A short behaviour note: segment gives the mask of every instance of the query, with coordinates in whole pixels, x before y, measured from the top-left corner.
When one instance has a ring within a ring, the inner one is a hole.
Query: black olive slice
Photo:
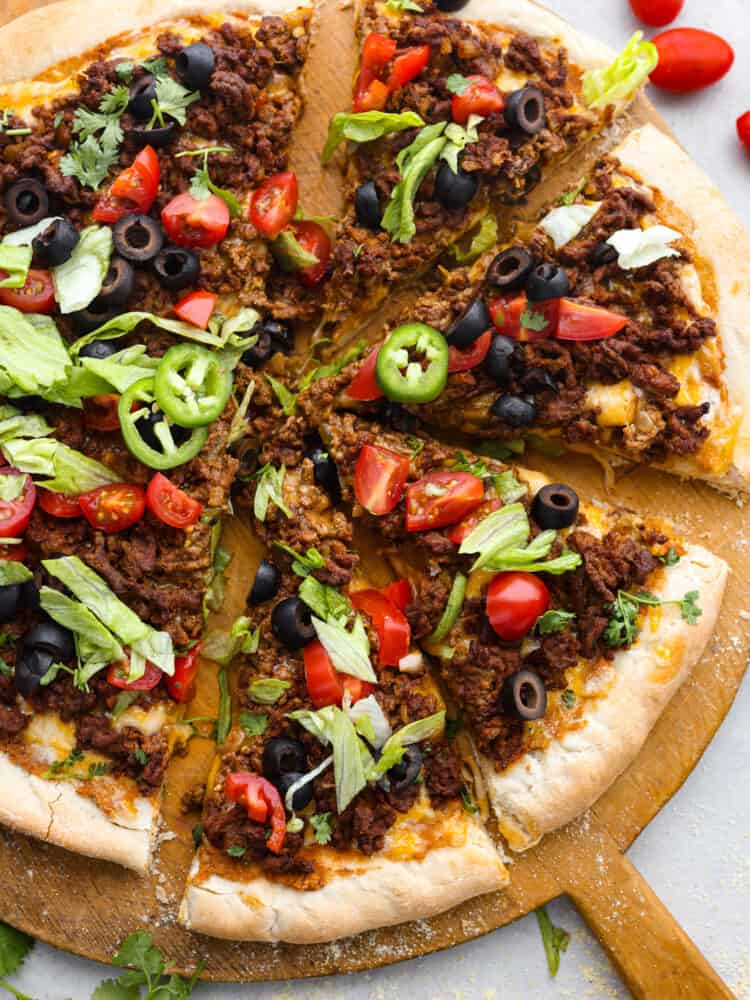
[[[253,368],[259,368],[268,361],[273,353],[273,349],[270,334],[263,332],[259,332],[257,342],[245,351],[242,356],[243,363]]]
[[[109,268],[100,292],[94,304],[98,308],[110,309],[125,305],[132,296],[135,286],[135,275],[131,264],[121,257],[113,256],[110,261]]]
[[[56,658],[53,654],[42,648],[29,648],[21,652],[16,661],[14,675],[14,683],[17,690],[25,697],[31,696],[38,690],[41,680],[49,670]]]
[[[540,528],[545,530],[552,529],[557,530],[569,527],[575,523],[579,509],[579,499],[577,493],[569,486],[559,483],[545,485],[537,492],[533,500],[531,508],[531,515]]]
[[[477,297],[470,305],[459,319],[445,332],[445,337],[448,343],[459,348],[466,348],[470,346],[486,331],[492,327],[492,321],[484,301],[481,297]]]
[[[465,207],[475,195],[479,186],[479,180],[476,173],[464,171],[460,166],[456,174],[448,163],[444,163],[438,171],[435,183],[435,197],[443,206],[449,209],[460,209]]]
[[[154,269],[160,283],[166,289],[176,291],[195,283],[200,273],[200,260],[197,254],[190,249],[169,245],[161,249],[154,258]]]
[[[494,288],[501,289],[505,292],[520,290],[524,287],[534,265],[534,260],[529,251],[522,247],[511,247],[498,254],[493,260],[488,268],[485,281]]]
[[[313,795],[313,781],[308,781],[293,793],[291,804],[291,808],[295,811],[299,811],[305,808],[312,801]],[[281,776],[278,782],[277,787],[282,800],[285,804],[286,796],[290,788],[297,782],[304,777],[304,772],[291,772]]]
[[[248,604],[254,606],[274,598],[278,592],[281,581],[281,575],[275,565],[269,561],[263,559],[259,564],[253,584],[248,597]]]
[[[284,736],[271,738],[263,748],[262,765],[263,775],[276,786],[283,775],[296,772],[305,772],[308,767],[307,754],[304,746],[300,741]]]
[[[147,128],[140,126],[134,126],[125,130],[128,137],[133,140],[138,147],[142,148],[149,145],[156,149],[165,147],[172,139],[176,133],[178,127],[176,122],[171,122],[170,124],[156,128]]]
[[[536,302],[563,297],[569,293],[570,285],[568,276],[564,269],[556,265],[544,263],[534,268],[531,272],[526,283],[526,292],[529,302]]]
[[[138,122],[150,119],[153,113],[153,103],[157,98],[154,76],[150,74],[144,74],[130,84],[128,110]]]
[[[316,634],[311,621],[311,610],[301,599],[292,596],[282,601],[273,608],[271,625],[275,636],[288,648],[294,650],[300,649],[314,639]]]
[[[314,479],[328,494],[334,497],[338,497],[340,493],[340,484],[336,464],[324,447],[316,446],[307,453],[313,465]]]
[[[532,425],[536,418],[536,409],[533,403],[521,397],[509,394],[504,394],[495,401],[491,407],[492,414],[512,428]]]
[[[295,344],[295,336],[293,328],[286,322],[268,316],[263,322],[262,329],[270,336],[272,348],[275,352],[279,352],[287,355],[293,352]]]
[[[512,360],[516,347],[516,342],[510,338],[500,335],[495,335],[492,339],[489,350],[483,362],[484,371],[499,385],[505,385],[510,381],[512,370]]]
[[[177,74],[184,85],[192,90],[203,90],[208,85],[215,66],[215,57],[212,48],[205,43],[199,42],[187,46],[178,53],[175,59],[175,67]]]
[[[502,709],[508,714],[525,721],[535,720],[543,717],[546,711],[547,703],[546,689],[540,677],[533,671],[526,669],[522,669],[506,678],[503,684],[501,694]]]
[[[596,267],[604,266],[614,263],[618,258],[618,253],[614,246],[606,242],[600,242],[593,247],[589,252],[588,257],[591,264]]]
[[[118,342],[114,339],[110,340],[99,340],[93,341],[81,348],[79,353],[79,357],[87,357],[95,359],[107,359],[120,350]]]
[[[258,455],[257,446],[253,438],[247,437],[240,440],[232,451],[239,463],[236,480],[237,482],[242,483],[252,476],[258,470]]]
[[[376,230],[380,228],[383,212],[374,180],[368,180],[359,186],[355,193],[355,211],[357,222],[362,226],[369,229]]]
[[[137,420],[137,430],[143,441],[151,447],[157,450],[162,450],[163,446],[156,435],[155,428],[164,418],[164,414],[160,411],[151,410],[148,415]],[[170,424],[170,431],[175,444],[178,447],[186,441],[190,435],[191,431],[176,424]]]
[[[507,124],[528,134],[537,134],[544,126],[546,121],[544,96],[541,90],[532,86],[527,86],[512,93],[507,97],[504,109],[504,116]]]
[[[33,649],[40,649],[51,653],[55,658],[64,662],[72,658],[75,654],[75,647],[73,635],[69,630],[52,621],[47,621],[34,626],[23,635],[21,642],[21,650],[26,651]]]
[[[43,185],[37,180],[33,178],[22,178],[11,185],[5,194],[4,199],[8,219],[11,223],[20,227],[26,227],[36,224],[49,215],[49,197]]]
[[[59,266],[69,259],[80,238],[78,231],[67,218],[56,219],[41,233],[34,238],[32,246],[35,255],[41,264],[47,267]]]
[[[436,0],[436,6],[439,11],[447,13],[452,13],[462,9],[462,8],[466,6],[469,0]]]
[[[164,241],[164,233],[159,223],[148,215],[134,213],[122,217],[115,225],[113,235],[115,248],[120,255],[130,261],[137,263],[144,263],[155,258],[162,248]]]
[[[423,755],[417,743],[408,746],[405,753],[400,762],[388,770],[378,783],[382,787],[387,791],[398,792],[404,791],[417,780],[423,764]]]
[[[21,585],[20,605],[24,608],[32,611],[38,610],[40,606],[40,595],[35,579],[29,579]]]
[[[15,618],[21,602],[22,592],[22,585],[18,584],[7,584],[0,587],[0,623],[4,624],[10,622]]]
[[[520,377],[520,383],[522,388],[525,392],[533,395],[547,391],[558,391],[559,386],[549,372],[541,368],[530,368]]]
[[[72,314],[72,318],[77,334],[84,335],[94,331],[114,317],[117,313],[117,308],[106,306],[97,299],[93,302],[85,309]]]

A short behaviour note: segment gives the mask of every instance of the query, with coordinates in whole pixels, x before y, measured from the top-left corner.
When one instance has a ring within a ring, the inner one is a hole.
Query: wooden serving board
[[[202,737],[192,740],[187,755],[174,761],[168,774],[164,834],[153,872],[146,879],[109,864],[80,857],[0,828],[0,918],[56,946],[107,963],[125,936],[139,928],[151,929],[159,946],[185,971],[205,959],[204,977],[215,980],[252,981],[347,972],[376,967],[455,945],[506,924],[561,894],[569,894],[638,998],[732,998],[729,991],[622,853],[688,777],[729,709],[746,667],[749,627],[743,616],[742,572],[747,564],[746,518],[737,506],[708,488],[644,470],[625,475],[607,495],[599,469],[586,459],[533,459],[529,463],[571,483],[582,493],[620,502],[654,514],[670,514],[687,536],[721,554],[734,568],[716,635],[707,654],[658,722],[640,756],[587,815],[513,861],[509,891],[478,898],[429,921],[372,932],[332,945],[303,947],[236,944],[188,933],[176,924],[176,913],[193,850],[191,830],[198,817],[180,813],[180,797],[185,789],[204,780],[215,745]],[[335,170],[321,171],[318,160],[330,114],[345,107],[353,68],[352,14],[335,0],[324,0],[308,66],[307,109],[294,141],[293,166],[300,178],[301,196],[307,211],[333,213],[339,208],[339,186]],[[242,607],[261,551],[258,543],[237,520],[227,524],[224,544],[233,551],[225,610],[215,623],[233,620]],[[215,669],[206,663],[191,715],[215,715],[217,701]],[[1,24],[46,0],[6,0],[0,6]],[[648,120],[666,128],[643,99],[631,114],[630,126]],[[555,181],[556,192],[586,169],[579,159],[573,171]],[[549,187],[534,197],[529,213],[556,194]],[[598,149],[592,145],[587,158],[592,161]]]

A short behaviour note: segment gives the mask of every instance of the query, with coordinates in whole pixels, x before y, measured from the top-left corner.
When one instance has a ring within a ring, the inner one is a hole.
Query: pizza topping
[[[154,377],[153,393],[157,404],[167,417],[180,427],[191,428],[202,427],[217,419],[223,411],[230,396],[232,385],[232,376],[221,356],[195,344],[181,344],[170,348],[161,360]],[[191,301],[183,300],[183,318],[195,323],[198,308],[204,309],[203,299],[196,301],[193,296],[203,296],[211,294],[198,292],[188,297]],[[214,297],[210,296],[207,307],[213,309]]]
[[[378,636],[378,661],[381,666],[398,666],[400,662],[409,652],[411,635],[409,623],[404,614],[382,591],[371,589],[351,592],[348,598],[354,608],[368,615]]]
[[[506,122],[512,127],[520,130],[530,135],[538,134],[546,125],[545,105],[544,95],[538,87],[527,86],[509,94],[505,100],[503,111]]]
[[[501,695],[502,708],[505,713],[515,718],[525,721],[532,721],[542,718],[545,714],[547,706],[547,695],[543,680],[533,671],[524,669],[516,672],[507,677],[503,684]]]
[[[78,231],[67,218],[58,217],[43,221],[47,224],[40,231],[36,232],[32,239],[32,245],[34,254],[40,263],[46,267],[59,266],[69,259],[80,238]]]
[[[297,597],[289,597],[278,603],[273,609],[271,623],[274,634],[289,650],[298,650],[315,639],[316,630],[313,626],[313,621],[310,609],[306,603]]]
[[[541,302],[554,299],[558,299],[568,294],[570,290],[570,281],[566,272],[562,267],[551,264],[540,264],[532,269],[526,283],[526,297],[529,302]]]
[[[445,338],[438,330],[421,323],[411,323],[399,327],[390,334],[378,353],[376,364],[376,377],[378,384],[388,398],[398,402],[425,403],[437,398],[445,387],[448,373],[448,346]]]
[[[283,776],[294,772],[303,773],[308,770],[308,760],[304,744],[288,737],[276,737],[269,740],[263,748],[262,765],[263,773],[266,778],[278,787]]]
[[[354,489],[357,502],[372,514],[379,516],[389,513],[396,507],[403,494],[409,472],[410,462],[408,456],[376,445],[364,445],[360,451],[355,470]]]
[[[624,270],[631,270],[648,266],[662,259],[680,256],[680,251],[669,244],[681,238],[682,234],[675,230],[663,225],[656,225],[643,229],[625,229],[616,231],[606,241],[608,245],[614,248],[618,255],[617,260],[619,267]]]
[[[119,419],[118,412],[119,394],[106,393],[88,397],[83,402],[85,426],[93,430],[112,431],[119,429]]]
[[[201,271],[200,259],[195,252],[187,248],[169,245],[165,247],[157,253],[153,263],[154,270],[161,285],[168,290],[177,291],[196,283]]]
[[[55,302],[55,291],[50,272],[45,270],[29,269],[22,287],[17,288],[5,287],[0,286],[0,304],[10,307],[24,313],[49,314],[54,310]]]
[[[448,374],[471,370],[481,364],[485,359],[489,351],[492,339],[492,332],[488,330],[482,334],[468,347],[463,349],[452,345],[449,348]]]
[[[454,578],[445,608],[436,627],[429,637],[429,641],[433,643],[440,643],[449,635],[460,615],[464,602],[466,592],[467,578],[463,573],[457,573]]]
[[[481,336],[491,328],[492,320],[482,297],[476,297],[463,314],[445,333],[445,338],[449,345],[459,348],[466,348],[470,346]]]
[[[517,641],[529,633],[540,616],[546,612],[549,606],[550,595],[546,585],[536,575],[526,572],[502,572],[494,577],[487,590],[486,603],[487,618],[495,632],[505,641]]]
[[[529,399],[506,393],[499,397],[491,406],[490,413],[511,428],[518,428],[531,426],[535,423],[537,412],[534,403]]]
[[[247,600],[249,605],[256,606],[272,599],[277,595],[281,584],[281,574],[274,564],[265,559],[260,562]]]
[[[160,181],[160,167],[157,155],[152,146],[148,145],[139,152],[131,165],[121,172],[114,180],[109,191],[98,200],[92,212],[93,218],[100,222],[115,223],[124,216],[131,213],[146,214],[153,204],[156,197]]]
[[[298,184],[296,175],[291,172],[283,172],[268,178],[253,192],[250,200],[249,217],[254,226],[264,235],[272,239],[276,238],[294,219],[298,204]]]
[[[321,156],[322,163],[327,163],[340,144],[345,138],[352,142],[361,143],[370,142],[381,137],[424,125],[423,119],[414,111],[405,111],[398,113],[387,113],[382,111],[373,110],[357,113],[337,113],[331,120],[327,140]]]
[[[514,341],[508,337],[499,334],[491,337],[487,354],[484,359],[483,368],[492,380],[499,386],[504,386],[509,382],[511,375],[511,365],[516,345]]]
[[[734,52],[731,46],[721,37],[711,32],[693,28],[673,28],[656,35],[652,41],[658,53],[658,63],[651,73],[650,80],[656,86],[671,92],[680,93],[697,90],[713,85],[728,73],[734,63]]]
[[[146,507],[146,493],[140,486],[122,483],[102,486],[94,490],[80,494],[78,500],[81,510],[87,521],[96,529],[108,534],[126,530],[142,518]]]
[[[185,529],[197,523],[203,511],[203,505],[176,486],[158,471],[152,477],[149,483],[146,494],[146,502],[149,509],[160,521],[177,529]]]
[[[406,492],[406,527],[408,532],[429,531],[457,523],[473,511],[482,503],[484,496],[484,484],[480,478],[467,472],[445,470],[428,473],[425,477],[408,486]]]
[[[293,260],[293,268],[296,272],[300,281],[309,288],[313,288],[321,282],[327,275],[331,252],[331,240],[323,226],[315,221],[307,220],[294,222],[291,231],[287,230],[279,238],[290,232],[298,249],[298,254]]]
[[[29,227],[38,223],[49,216],[49,196],[43,185],[37,179],[29,177],[20,179],[10,186],[4,196],[5,209],[10,222],[19,227]]]
[[[539,223],[539,227],[551,238],[556,249],[560,249],[578,236],[584,228],[588,225],[601,207],[600,201],[591,204],[577,203],[569,205],[561,205],[550,211]]]
[[[204,90],[209,84],[216,62],[214,52],[210,46],[202,42],[198,42],[184,47],[175,57],[175,69],[182,83],[191,90]]]
[[[227,775],[225,782],[225,794],[228,801],[241,803],[246,809],[248,817],[258,823],[270,822],[271,834],[266,841],[267,850],[275,854],[280,854],[286,833],[286,817],[283,803],[277,789],[269,781],[255,774],[244,772],[233,772]]]
[[[325,621],[312,614],[311,621],[315,632],[336,670],[369,683],[377,683],[377,678],[370,661],[370,643],[361,616],[356,614],[350,631],[344,618],[331,616]],[[389,632],[389,642],[398,642],[396,634],[396,624]]]
[[[185,656],[175,658],[175,665],[174,674],[166,678],[166,684],[169,695],[175,702],[184,703],[192,701],[195,695],[195,681],[199,667],[199,657],[203,644],[199,640]]]
[[[564,484],[554,483],[543,486],[535,495],[531,507],[531,516],[540,528],[558,530],[572,526],[577,520],[579,508],[579,501],[578,496],[572,488]]]
[[[518,246],[509,248],[498,253],[487,269],[485,281],[491,288],[501,290],[505,293],[519,291],[525,287],[534,265],[533,257],[526,248]]]
[[[381,347],[372,349],[360,366],[353,380],[346,390],[347,395],[352,399],[360,401],[371,401],[381,398],[384,394],[377,381],[376,376],[377,359]]]
[[[132,295],[135,288],[135,273],[128,261],[119,257],[112,257],[99,294],[89,308],[88,312],[93,313],[106,312],[117,307],[125,305]],[[77,322],[80,313],[75,316]]]
[[[703,612],[697,601],[700,595],[698,591],[687,592],[682,599],[670,600],[663,600],[648,591],[634,593],[618,590],[614,603],[609,608],[610,617],[604,636],[604,642],[613,647],[631,645],[638,635],[640,610],[644,607],[674,605],[678,606],[682,619],[695,626]]]
[[[150,118],[153,112],[153,103],[156,99],[155,77],[150,73],[145,73],[129,84],[128,95],[129,99],[127,109],[130,114],[138,121],[144,121]]]
[[[226,235],[230,221],[230,212],[224,200],[214,194],[199,201],[191,194],[186,192],[175,197],[162,209],[161,216],[162,223],[170,239],[178,245],[191,248],[210,248],[222,240]]]
[[[355,213],[358,223],[365,228],[376,230],[380,228],[383,213],[377,189],[374,181],[369,180],[358,186],[355,192],[354,203]]]
[[[151,469],[165,470],[174,468],[187,462],[201,451],[207,439],[208,431],[205,426],[197,426],[189,430],[173,423],[155,404],[155,377],[147,377],[133,383],[122,393],[118,407],[118,412],[123,439],[133,455]]]
[[[373,687],[370,683],[345,672],[337,670],[322,643],[317,640],[305,645],[303,654],[306,686],[311,703],[317,709],[332,705],[341,706],[347,696],[352,704],[367,696]]]
[[[158,222],[147,215],[129,213],[120,218],[114,226],[113,235],[115,249],[121,257],[139,264],[145,263],[155,258],[162,248],[164,241],[164,233]]]
[[[643,32],[637,31],[632,37],[623,50],[608,67],[592,69],[585,72],[582,80],[584,101],[589,108],[598,108],[628,100],[647,79],[659,62],[659,54],[654,44],[648,41],[643,41]]]
[[[43,511],[53,517],[63,519],[70,519],[83,516],[81,506],[77,496],[67,496],[63,494],[41,489],[38,492],[38,504]]]
[[[149,691],[154,689],[161,681],[163,674],[156,666],[147,662],[143,674],[137,679],[130,682],[129,677],[130,668],[128,662],[112,663],[107,673],[107,682],[117,688],[129,691]]]
[[[465,79],[459,91],[453,93],[451,105],[451,112],[453,121],[461,125],[466,125],[472,115],[484,117],[502,112],[505,106],[505,99],[493,82],[483,75],[472,75]]]

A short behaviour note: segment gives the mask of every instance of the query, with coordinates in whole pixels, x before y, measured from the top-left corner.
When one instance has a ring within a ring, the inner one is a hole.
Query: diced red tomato
[[[295,172],[282,172],[265,179],[252,194],[250,201],[249,215],[252,223],[260,232],[272,239],[279,235],[293,220],[298,204],[298,182]]]
[[[195,692],[195,680],[199,667],[199,656],[203,643],[199,641],[186,655],[175,659],[174,675],[165,677],[167,689],[171,698],[178,703],[186,703],[193,699]]]
[[[92,213],[94,219],[101,222],[114,223],[127,214],[135,212],[140,213],[147,213],[155,200],[160,180],[160,170],[158,157],[152,147],[146,146],[136,157],[132,165],[121,172],[114,181],[109,191],[100,197]]]
[[[644,23],[654,27],[661,27],[673,21],[680,13],[684,4],[684,0],[630,0],[630,4],[634,14]]]
[[[0,288],[0,304],[14,308],[25,313],[36,313],[49,314],[53,311],[55,304],[54,286],[49,272],[41,269],[29,269],[24,286],[20,288]]]
[[[233,772],[228,774],[225,783],[225,795],[229,801],[240,803],[246,807],[249,818],[260,823],[270,822],[271,834],[266,841],[266,846],[271,853],[279,854],[282,848],[286,831],[286,812],[279,793],[273,784],[259,775],[247,772]]]
[[[750,110],[737,119],[737,133],[740,140],[748,152],[750,152]]]
[[[302,269],[296,272],[299,279],[307,287],[314,287],[321,282],[326,275],[331,254],[331,241],[325,229],[318,223],[308,220],[294,222],[293,228],[297,241],[303,249],[317,257],[318,263]]]
[[[387,82],[387,87],[390,93],[404,86],[419,75],[428,65],[430,54],[430,45],[422,45],[405,49],[395,57],[392,69]]]
[[[413,599],[413,593],[412,586],[408,579],[404,578],[400,578],[382,589],[382,593],[399,609],[404,612]]]
[[[201,290],[197,290],[190,293],[182,298],[173,308],[173,312],[179,319],[203,330],[207,329],[210,320],[215,308],[217,298],[216,294]]]
[[[117,410],[120,396],[116,394],[100,394],[85,399],[83,404],[85,425],[90,429],[102,431],[113,431],[121,428]]]
[[[364,74],[361,75],[354,90],[353,109],[355,113],[374,110],[384,110],[389,96],[388,85],[377,79],[373,79],[364,84]]]
[[[484,117],[503,111],[505,103],[504,97],[492,81],[483,75],[472,75],[467,78],[468,83],[460,94],[454,93],[452,99],[452,118],[456,123],[465,125],[472,114]]]
[[[467,348],[459,348],[454,345],[449,345],[449,352],[448,373],[456,373],[471,370],[483,362],[489,350],[493,333],[490,329],[482,334]]]
[[[349,599],[355,609],[365,612],[371,619],[379,639],[378,658],[380,664],[384,666],[398,666],[399,661],[409,652],[411,634],[409,624],[403,612],[380,591],[373,589],[366,589],[349,593]]]
[[[560,300],[555,299],[536,303],[528,303],[525,293],[501,296],[489,302],[489,311],[497,331],[508,337],[526,342],[550,339],[555,336],[557,328],[557,319]]]
[[[494,511],[499,509],[502,505],[500,500],[496,498],[484,502],[470,514],[453,527],[447,534],[448,539],[458,546],[482,520]]]
[[[43,489],[39,489],[38,494],[38,500],[40,508],[51,516],[62,519],[69,519],[84,516],[77,496],[71,496]]]
[[[370,32],[364,41],[361,56],[361,68],[370,70],[383,69],[396,54],[397,42],[388,36],[374,32]]]
[[[105,485],[80,495],[79,500],[83,514],[94,528],[106,533],[115,533],[125,530],[141,519],[145,511],[146,503],[146,492],[139,486],[134,484],[119,483]]]
[[[25,562],[28,554],[28,550],[25,543],[21,542],[18,544],[4,545],[0,545],[0,560],[13,561]]]
[[[311,701],[316,710],[331,705],[342,705],[345,692],[349,693],[352,703],[370,694],[373,686],[366,681],[336,670],[322,643],[317,640],[306,645],[303,650],[306,683]]]
[[[410,467],[410,457],[376,445],[364,445],[360,451],[355,470],[354,488],[357,501],[372,514],[379,516],[389,513],[396,507],[403,494]]]
[[[656,35],[652,40],[659,53],[659,63],[650,76],[650,81],[656,86],[671,92],[681,93],[701,89],[712,85],[725,76],[734,63],[734,50],[722,37],[706,30],[691,28],[674,28]]]
[[[457,471],[444,470],[430,473],[416,482],[409,485],[406,491],[406,526],[408,531],[423,531],[432,530],[454,524],[460,521],[480,505],[484,497],[484,484],[480,478],[470,473]]]
[[[223,239],[229,227],[230,215],[228,207],[222,199],[212,194],[206,199],[198,200],[186,191],[172,199],[162,210],[161,219],[169,238],[178,245],[187,247],[210,248]]]
[[[146,502],[149,509],[159,520],[175,528],[186,528],[196,523],[203,511],[203,505],[171,482],[168,478],[157,471],[152,477],[149,483],[146,494]]]
[[[396,41],[387,36],[372,32],[366,38],[362,48],[360,71],[355,84],[352,108],[355,113],[372,110],[382,110],[385,106],[389,93],[387,85],[377,78],[396,53]]]
[[[347,395],[352,399],[360,401],[371,401],[382,398],[384,394],[376,379],[376,370],[377,358],[380,351],[380,345],[369,353],[362,363],[357,373],[346,391]]]
[[[545,583],[535,574],[523,572],[504,572],[495,576],[488,587],[486,599],[486,613],[492,628],[504,641],[517,641],[529,633],[538,617],[548,611],[550,595]]]
[[[628,318],[621,314],[599,307],[582,304],[572,299],[562,298],[559,303],[556,337],[561,340],[590,341],[608,338],[624,328],[628,322]]]
[[[108,669],[107,678],[108,683],[118,688],[133,691],[150,691],[158,685],[163,675],[162,671],[148,660],[142,677],[132,682],[128,682],[129,664],[125,662],[112,664]]]
[[[23,477],[23,488],[17,499],[11,500],[0,500],[0,537],[18,537],[22,535],[27,527],[36,501],[37,491],[31,476],[9,467],[2,467],[0,471],[0,475]]]

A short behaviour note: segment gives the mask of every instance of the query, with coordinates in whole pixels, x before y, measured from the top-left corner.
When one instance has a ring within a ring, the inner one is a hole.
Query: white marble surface
[[[688,782],[634,844],[629,856],[740,998],[750,1000],[750,950],[746,926],[750,917],[750,803],[747,774],[750,764],[750,689],[744,687],[727,720]],[[344,977],[260,986],[202,986],[195,991],[196,1000],[345,1000],[402,1000],[550,1000],[607,1000],[629,996],[594,939],[566,899],[549,907],[554,921],[572,931],[572,941],[555,981],[549,978],[534,915],[491,935],[453,950],[374,972]],[[750,224],[750,158],[735,140],[734,120],[750,106],[750,13],[745,0],[687,0],[679,24],[709,28],[731,40],[739,58],[729,77],[707,92],[678,99],[651,95],[688,149],[723,189],[736,211]],[[13,983],[38,1000],[87,1000],[96,983],[112,971],[39,945]],[[548,4],[579,26],[619,47],[637,25],[626,0],[547,0]]]

